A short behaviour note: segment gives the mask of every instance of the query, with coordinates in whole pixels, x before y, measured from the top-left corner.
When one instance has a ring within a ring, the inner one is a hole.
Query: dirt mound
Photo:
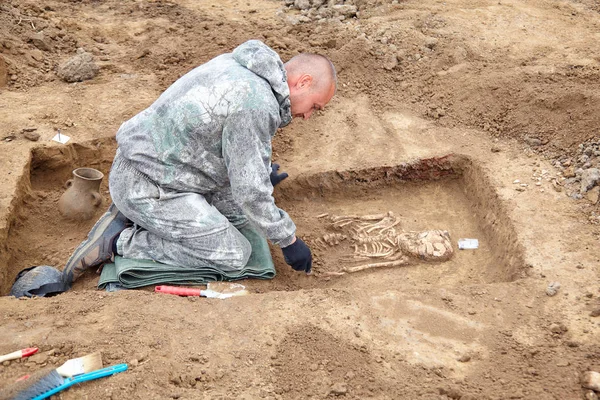
[[[40,5],[36,2],[7,1],[0,5],[0,56],[5,60],[8,79],[8,88],[23,89],[54,80],[54,69],[60,57],[75,51],[78,42],[66,23],[61,25],[61,21],[54,17],[58,9],[63,8],[50,5]]]

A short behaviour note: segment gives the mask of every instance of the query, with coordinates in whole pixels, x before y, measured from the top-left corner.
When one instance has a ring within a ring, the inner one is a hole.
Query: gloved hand
[[[307,273],[307,274],[311,272],[312,266],[312,257],[311,252],[307,245],[300,239],[296,237],[296,241],[290,245],[286,247],[282,248],[283,255],[286,263],[291,266],[294,270],[299,271],[303,271]]]
[[[272,163],[271,166],[272,171],[270,175],[270,179],[273,187],[274,187],[283,180],[287,178],[288,174],[284,172],[280,174],[277,173],[280,167],[278,163]]]

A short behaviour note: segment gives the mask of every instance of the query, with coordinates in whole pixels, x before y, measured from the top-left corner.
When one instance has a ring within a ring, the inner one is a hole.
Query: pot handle
[[[73,179],[70,179],[66,181],[64,185],[67,189],[71,187],[73,184]]]
[[[102,199],[101,195],[97,192],[91,192],[91,195],[93,199],[93,205],[97,207],[98,206],[101,204],[103,199]]]

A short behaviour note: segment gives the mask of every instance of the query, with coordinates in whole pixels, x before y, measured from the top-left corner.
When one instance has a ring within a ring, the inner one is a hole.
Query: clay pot
[[[73,179],[69,179],[65,184],[67,189],[59,200],[58,204],[59,212],[66,218],[72,220],[89,220],[94,216],[97,210],[101,206],[103,199],[99,192],[99,188],[104,174],[97,170],[92,168],[78,168],[73,171]]]

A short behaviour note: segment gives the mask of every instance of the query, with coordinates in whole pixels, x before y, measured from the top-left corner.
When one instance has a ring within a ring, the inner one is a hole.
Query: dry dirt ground
[[[60,269],[94,222],[72,223],[62,220],[55,205],[73,168],[87,166],[108,172],[115,149],[114,134],[121,123],[150,104],[172,82],[193,67],[254,37],[266,41],[286,59],[304,50],[329,55],[338,69],[339,89],[329,107],[308,121],[295,121],[275,137],[274,157],[291,176],[276,189],[276,201],[296,219],[299,235],[311,242],[328,232],[318,214],[368,214],[391,211],[402,217],[403,230],[448,229],[455,246],[458,238],[479,238],[480,249],[460,251],[447,263],[413,265],[327,278],[323,272],[340,271],[343,248],[315,249],[315,275],[301,277],[285,265],[278,249],[272,248],[278,274],[274,280],[246,282],[252,294],[224,301],[153,294],[152,289],[109,293],[95,290],[97,275],[90,271],[70,292],[55,297],[23,300],[0,297],[0,354],[36,345],[41,353],[25,361],[0,364],[0,386],[45,366],[56,366],[70,358],[101,350],[105,365],[129,362],[129,372],[77,386],[57,397],[65,399],[325,399],[582,399],[586,394],[578,379],[583,370],[600,370],[599,271],[600,267],[598,206],[567,191],[565,168],[582,153],[578,146],[600,136],[600,8],[594,0],[477,0],[416,1],[355,0],[359,16],[299,23],[300,11],[273,0],[4,1],[0,3],[0,230],[0,291],[6,296],[17,272],[31,265],[52,265]],[[78,47],[92,53],[101,71],[93,80],[69,84],[56,77],[56,67],[75,54]],[[58,128],[72,139],[66,146],[50,141]],[[545,294],[550,282],[560,282],[561,289],[552,297]],[[40,139],[35,142],[24,138],[34,128]],[[109,201],[105,179],[101,194]]]

